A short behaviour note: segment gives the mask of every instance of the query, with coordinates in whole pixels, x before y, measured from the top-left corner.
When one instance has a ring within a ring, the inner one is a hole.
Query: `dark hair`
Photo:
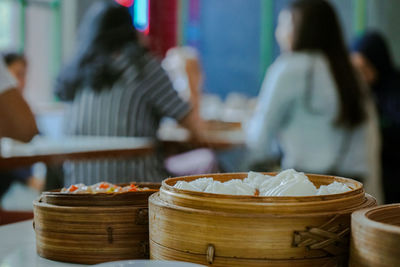
[[[358,37],[355,41],[352,46],[352,52],[358,52],[365,56],[375,68],[378,73],[378,80],[383,79],[388,75],[393,75],[396,71],[395,65],[394,65],[390,51],[384,37],[378,32],[370,31]]]
[[[26,63],[26,59],[24,54],[23,53],[13,52],[5,52],[3,53],[2,54],[3,58],[6,65],[9,66],[18,61],[22,61],[25,65]]]
[[[112,1],[101,1],[94,4],[85,15],[78,32],[78,40],[77,53],[75,57],[64,69],[61,73],[57,81],[56,88],[56,94],[63,100],[72,100],[78,90],[85,86],[89,87],[93,90],[98,91],[103,90],[106,86],[110,87],[120,76],[129,65],[133,65],[140,70],[144,66],[143,56],[146,53],[144,47],[140,45],[137,33],[132,24],[132,18],[127,8],[117,4]],[[122,53],[127,59],[130,64],[120,65],[112,64],[116,57]]]
[[[362,89],[355,72],[351,64],[348,52],[344,42],[338,20],[333,8],[326,0],[297,0],[290,5],[290,9],[293,19],[294,32],[292,48],[293,51],[317,51],[321,52],[326,56],[338,90],[340,105],[340,110],[335,122],[336,125],[348,128],[352,128],[362,123],[366,118],[366,111],[364,105],[365,98]]]

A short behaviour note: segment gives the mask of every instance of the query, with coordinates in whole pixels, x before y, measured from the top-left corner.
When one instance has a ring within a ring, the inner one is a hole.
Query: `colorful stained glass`
[[[140,31],[145,33],[147,35],[149,31],[150,19],[149,13],[150,15],[150,0],[135,0],[133,10],[133,19],[135,28]]]
[[[132,5],[134,2],[134,0],[115,0],[117,3],[123,6],[128,7],[132,6]]]

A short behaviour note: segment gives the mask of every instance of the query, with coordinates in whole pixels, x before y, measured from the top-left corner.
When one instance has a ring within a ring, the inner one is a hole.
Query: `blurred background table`
[[[47,165],[60,164],[67,160],[82,160],[106,158],[143,156],[154,152],[154,142],[151,138],[131,137],[109,137],[87,136],[64,136],[56,139],[44,137],[37,137],[29,143],[22,143],[9,139],[3,138],[1,142],[0,169],[11,169],[31,165],[37,162],[42,162]]]
[[[122,159],[145,156],[154,153],[161,153],[166,157],[178,154],[199,148],[208,148],[218,152],[228,151],[234,147],[240,147],[244,142],[244,135],[240,123],[227,123],[216,121],[206,122],[202,140],[194,140],[190,138],[189,132],[175,123],[163,123],[158,134],[158,140],[153,138],[135,137],[112,137],[90,136],[60,136],[54,137],[38,136],[28,143],[23,143],[10,139],[5,138],[1,139],[0,148],[0,171],[11,171],[15,169],[27,167],[31,166],[36,163],[40,163],[39,174],[33,170],[33,177],[41,177],[43,178],[34,180],[45,186],[39,186],[45,190],[62,187],[64,183],[62,164],[67,161],[81,161],[109,159],[115,158]],[[24,189],[18,183],[12,192]],[[10,201],[6,202],[2,201],[3,205],[14,202]],[[6,199],[13,199],[9,197]]]
[[[188,131],[176,124],[163,124],[159,131],[158,140],[150,138],[134,137],[110,137],[88,136],[63,136],[55,137],[37,136],[29,143],[21,143],[12,139],[2,138],[0,144],[0,171],[11,171],[19,168],[28,167],[36,163],[45,163],[40,165],[42,172],[33,171],[33,175],[41,184],[41,190],[48,190],[62,187],[64,183],[62,164],[67,161],[80,161],[117,158],[124,159],[134,157],[139,157],[160,151],[166,156],[174,155],[198,148],[208,148],[218,152],[225,152],[234,147],[240,147],[244,142],[244,134],[239,123],[226,123],[214,121],[207,123],[204,130],[204,140],[191,140]],[[0,212],[0,225],[6,223],[17,221],[32,217],[32,213],[24,213],[31,209],[31,200],[39,193],[19,183],[13,183],[8,192],[2,199],[0,204],[5,210]]]
[[[26,214],[25,211],[31,211],[31,202],[41,190],[48,190],[62,187],[64,183],[62,164],[67,161],[80,161],[100,159],[119,158],[127,158],[144,156],[155,152],[155,142],[152,138],[130,137],[110,137],[88,136],[68,136],[52,137],[38,136],[28,143],[23,143],[10,139],[5,138],[1,139],[0,148],[0,171],[4,176],[13,175],[12,171],[28,167],[28,169],[35,164],[40,169],[39,173],[32,169],[32,175],[28,180],[34,180],[36,184],[35,187],[30,188],[23,182],[13,181],[7,191],[0,200],[0,225],[2,224],[20,220],[32,217],[32,214]]]
[[[224,150],[244,145],[245,141],[245,135],[242,129],[241,123],[235,122],[211,121],[207,121],[205,124],[205,129],[203,129],[202,140],[195,140],[190,138],[189,132],[172,121],[167,121],[162,124],[158,132],[158,138],[162,143],[168,155],[181,152],[187,150],[204,147],[216,150]]]
[[[31,165],[38,162],[42,162],[48,165],[60,164],[68,160],[72,161],[119,157],[123,158],[147,155],[154,152],[157,141],[150,138],[138,137],[110,137],[88,136],[64,136],[57,138],[42,137],[38,136],[29,143],[22,143],[6,138],[2,138],[0,146],[0,169],[12,169]],[[174,124],[164,124],[159,130],[158,137],[168,154],[195,148],[204,147],[218,150],[243,145],[244,141],[244,135],[239,123],[208,122],[204,134],[205,140],[191,140],[188,131]]]

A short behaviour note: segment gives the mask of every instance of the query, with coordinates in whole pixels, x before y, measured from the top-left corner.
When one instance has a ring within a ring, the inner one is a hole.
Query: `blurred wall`
[[[397,66],[400,66],[400,0],[367,0],[367,27],[371,29],[375,29],[381,31],[389,42],[390,49],[395,59]]]
[[[59,13],[55,10],[54,6],[42,4],[28,4],[26,8],[26,26],[25,49],[29,64],[29,68],[27,80],[27,86],[25,94],[30,104],[37,113],[45,112],[49,109],[53,109],[55,98],[53,94],[54,80],[63,64],[69,60],[75,52],[75,48],[77,37],[77,29],[85,12],[96,1],[102,0],[60,0]]]
[[[201,55],[206,78],[205,83],[205,91],[211,93],[217,93],[224,98],[231,91],[239,92],[249,95],[256,95],[258,91],[260,79],[259,63],[260,57],[260,1],[227,0],[207,1],[200,1],[200,19],[199,23],[200,31],[198,47]]]
[[[86,12],[92,4],[98,1],[102,1],[100,0],[78,0],[77,3],[76,14],[76,18],[79,26],[79,23],[82,19],[84,16]],[[66,0],[69,1],[71,0]],[[73,0],[75,1],[77,0]]]
[[[67,1],[62,1],[62,7],[61,5],[62,11],[61,15],[62,17],[62,62],[66,61],[68,59],[72,56],[75,51],[76,36],[76,32],[79,18],[78,13],[78,7],[86,1],[69,0]]]
[[[52,11],[50,7],[39,5],[33,5],[28,7],[27,5],[25,19],[26,19],[25,51],[28,62],[28,70],[25,94],[32,108],[36,111],[42,103],[53,101],[53,97],[51,89],[53,84],[52,61],[54,56],[53,31],[52,26],[53,28],[54,23]]]
[[[161,58],[164,57],[168,49],[177,45],[177,22],[178,18],[177,11],[177,0],[165,0],[161,1],[150,1],[150,27],[148,35],[149,41],[149,46],[152,52],[157,56]],[[134,17],[134,14],[131,15]]]
[[[354,18],[354,8],[355,10],[354,0],[353,1],[345,0],[329,0],[329,2],[333,5],[337,12],[337,15],[342,27],[342,31],[344,36],[345,42],[350,43],[353,37],[354,31],[354,24],[353,26]]]

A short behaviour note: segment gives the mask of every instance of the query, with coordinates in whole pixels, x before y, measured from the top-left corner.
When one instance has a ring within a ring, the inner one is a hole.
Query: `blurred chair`
[[[31,211],[7,211],[0,209],[0,225],[2,225],[19,222],[21,221],[33,219],[33,212]]]

